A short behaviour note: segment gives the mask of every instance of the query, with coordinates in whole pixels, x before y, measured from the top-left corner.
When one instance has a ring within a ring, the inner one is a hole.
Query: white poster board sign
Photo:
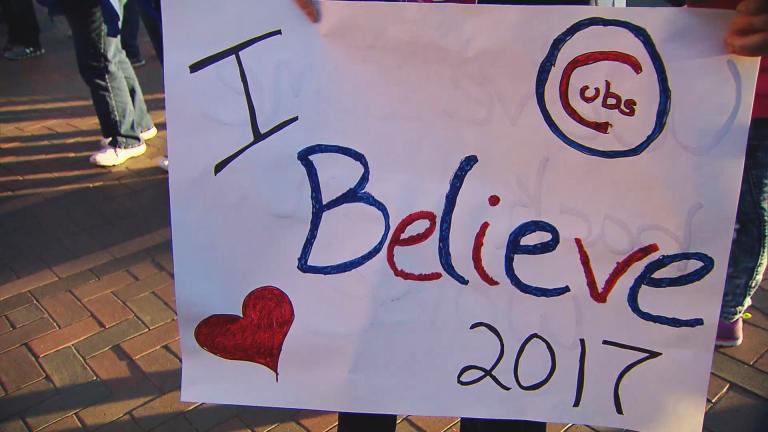
[[[715,331],[734,220],[757,65],[755,60],[725,56],[722,40],[729,15],[711,11],[439,5],[324,1],[320,24],[310,24],[290,1],[276,0],[210,2],[199,0],[165,3],[166,73],[175,272],[182,344],[184,400],[341,411],[545,420],[666,431],[693,431],[701,429]]]

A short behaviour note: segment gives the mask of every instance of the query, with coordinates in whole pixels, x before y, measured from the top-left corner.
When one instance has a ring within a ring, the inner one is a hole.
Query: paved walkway
[[[88,429],[107,431],[334,431],[336,413],[249,408],[181,403],[179,399],[180,356],[174,301],[167,176],[156,164],[165,151],[164,106],[160,67],[154,58],[139,72],[155,122],[163,130],[145,155],[111,171],[92,167],[87,161],[88,154],[98,148],[99,131],[88,94],[78,75],[65,25],[47,23],[44,37],[46,56],[23,62],[0,61],[0,431],[70,431]],[[712,432],[768,431],[768,290],[761,289],[755,297],[743,347],[715,352],[705,429]],[[456,418],[406,417],[399,422],[398,431],[458,431]],[[550,431],[591,431],[585,426],[550,425]],[[145,54],[152,52],[144,40]]]

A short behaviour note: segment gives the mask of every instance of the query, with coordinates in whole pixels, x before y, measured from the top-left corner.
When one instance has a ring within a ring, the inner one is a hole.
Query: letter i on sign
[[[252,147],[260,143],[299,120],[297,115],[283,121],[264,132],[259,127],[254,103],[251,94],[246,71],[241,56],[241,52],[258,43],[283,34],[281,30],[275,30],[245,41],[195,62],[188,67],[191,75],[232,56],[235,58],[246,101],[253,140],[251,142],[217,163],[214,168],[214,175],[217,175],[231,163]]]
[[[495,286],[499,285],[499,282],[489,275],[483,264],[482,251],[484,244],[485,237],[490,226],[490,222],[484,221],[476,233],[473,245],[472,254],[472,259],[475,270],[482,280],[490,286]],[[500,204],[501,200],[497,195],[492,195],[488,198],[488,202],[491,207],[495,207]]]

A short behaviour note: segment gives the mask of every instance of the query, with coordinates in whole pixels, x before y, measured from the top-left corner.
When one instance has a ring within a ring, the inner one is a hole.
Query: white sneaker
[[[147,130],[140,133],[140,135],[141,139],[145,141],[149,140],[153,138],[157,135],[158,131],[156,127],[154,125],[153,127]]]
[[[169,169],[169,161],[167,157],[164,157],[160,160],[159,165],[160,167],[166,171],[170,170]]]
[[[142,143],[141,145],[134,147],[125,149],[109,147],[101,150],[95,153],[90,156],[90,162],[95,165],[109,167],[119,165],[131,158],[139,156],[146,152],[146,144]]]
[[[142,140],[146,141],[155,137],[158,132],[157,128],[153,126],[153,127],[147,130],[140,133],[139,135]],[[104,148],[109,147],[111,139],[103,137],[100,140],[100,146]]]

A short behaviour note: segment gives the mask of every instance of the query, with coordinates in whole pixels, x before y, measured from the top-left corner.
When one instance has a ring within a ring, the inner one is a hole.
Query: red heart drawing
[[[294,320],[294,309],[289,297],[279,288],[271,286],[263,286],[252,291],[244,298],[242,309],[242,317],[229,314],[219,314],[210,316],[201,321],[195,329],[194,336],[199,345],[207,351],[219,357],[231,360],[249,361],[265,366],[274,372],[277,380],[279,359],[284,341]]]

